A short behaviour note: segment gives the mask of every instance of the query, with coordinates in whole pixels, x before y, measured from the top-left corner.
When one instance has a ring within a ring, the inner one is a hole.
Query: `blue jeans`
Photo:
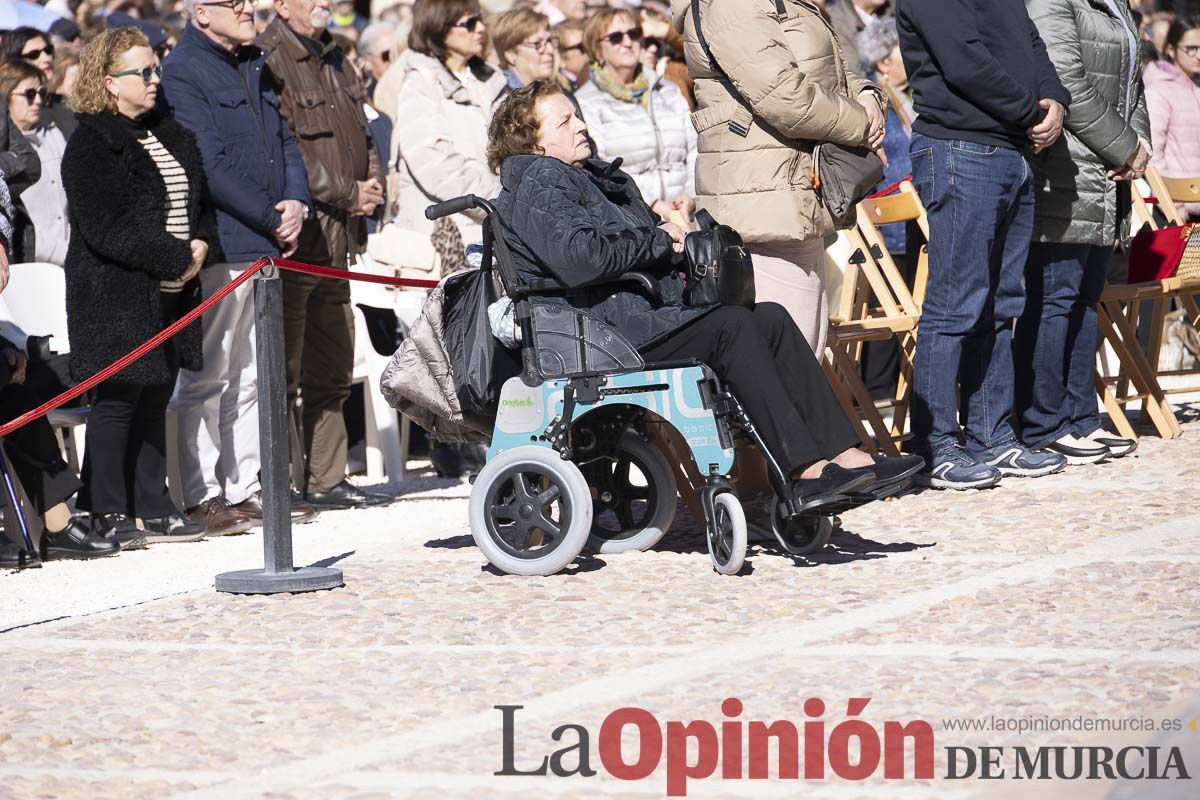
[[[1021,439],[1028,447],[1044,447],[1066,434],[1086,436],[1101,427],[1093,379],[1098,333],[1096,305],[1103,291],[1113,248],[1104,246],[1034,243],[1031,247],[1025,273],[1027,304],[1017,323],[1014,344],[1016,371],[1016,413],[1021,423]]]
[[[917,337],[912,413],[913,448],[920,453],[959,441],[959,417],[955,387],[959,387],[967,449],[977,451],[1011,443],[1017,438],[1011,424],[1013,397],[1012,321],[1022,313],[1025,300],[1021,280],[1032,235],[1034,212],[1032,173],[1025,155],[1017,150],[962,141],[941,140],[914,133],[911,145],[914,183],[927,210],[930,224],[929,279]]]

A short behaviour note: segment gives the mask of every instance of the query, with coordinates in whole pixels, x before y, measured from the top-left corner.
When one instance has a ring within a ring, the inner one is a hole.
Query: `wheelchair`
[[[492,202],[469,195],[430,206],[425,213],[432,220],[473,209],[484,212],[482,266],[512,303],[522,356],[520,374],[502,383],[486,464],[475,478],[469,501],[469,523],[475,543],[494,568],[519,576],[549,576],[566,568],[584,553],[609,554],[653,548],[671,528],[681,495],[703,514],[708,552],[715,571],[728,576],[742,571],[750,535],[793,556],[815,553],[828,543],[835,524],[828,506],[804,513],[786,474],[769,451],[745,410],[709,367],[696,361],[647,364],[620,332],[595,315],[551,299],[567,292],[556,280],[521,281],[500,230],[500,218]],[[628,272],[611,283],[631,283],[650,298],[658,298],[660,285],[646,273]],[[748,524],[743,499],[766,509],[764,524]]]

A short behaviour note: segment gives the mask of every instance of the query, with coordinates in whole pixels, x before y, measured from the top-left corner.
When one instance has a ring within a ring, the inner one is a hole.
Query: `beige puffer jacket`
[[[490,198],[499,193],[499,178],[489,170],[487,163],[487,131],[494,101],[507,83],[503,73],[480,62],[473,63],[473,73],[480,82],[481,97],[473,98],[467,88],[437,59],[409,50],[403,57],[405,72],[398,99],[393,139],[398,174],[399,194],[396,220],[404,229],[431,234],[434,225],[424,217],[425,209],[432,204],[468,194]],[[481,241],[482,212],[472,211],[451,217],[458,225],[465,244]]]
[[[864,143],[868,116],[856,99],[862,91],[872,91],[884,109],[884,101],[877,89],[848,69],[832,28],[816,4],[807,0],[700,0],[702,27],[713,54],[734,85],[740,99],[729,91],[710,64],[696,37],[690,0],[672,0],[675,27],[684,34],[686,59],[696,86],[697,110],[691,117],[699,135],[696,183],[698,207],[708,209],[718,221],[736,228],[749,243],[812,240],[835,230],[829,213],[820,205],[811,181],[813,148],[824,141],[855,146]],[[743,134],[732,129],[731,123],[748,131]]]
[[[490,439],[491,421],[464,413],[456,395],[453,371],[445,345],[443,319],[444,281],[433,289],[397,352],[393,356],[380,379],[381,392],[389,405],[403,413],[438,439],[445,442],[484,443]]]

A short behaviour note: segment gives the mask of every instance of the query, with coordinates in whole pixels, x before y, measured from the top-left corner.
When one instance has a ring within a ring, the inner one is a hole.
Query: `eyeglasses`
[[[46,44],[44,47],[21,53],[21,58],[25,60],[32,61],[37,59],[44,53],[48,56],[53,57],[55,52],[54,46],[50,44]]]
[[[25,98],[31,106],[34,102],[35,98],[39,98],[44,102],[47,96],[47,91],[45,87],[35,89],[31,88],[23,91],[15,92],[11,93],[10,96],[20,96]]]
[[[578,43],[564,46],[560,45],[560,53],[565,55],[573,50],[577,50],[582,54],[584,51],[584,47],[582,43]]]
[[[481,16],[477,15],[473,15],[452,25],[452,27],[465,29],[467,32],[471,33],[475,32],[476,28],[481,24],[482,20]]]
[[[643,34],[640,28],[633,28],[628,30],[616,32],[609,34],[602,38],[613,46],[617,46],[621,44],[626,37],[631,43],[636,44],[643,41]]]
[[[221,0],[214,2],[199,3],[196,5],[211,7],[213,6],[226,8],[235,14],[238,11],[244,6],[248,4],[252,4],[254,0]]]
[[[541,52],[551,51],[558,46],[558,40],[552,37],[548,37],[527,42],[523,42],[518,46],[530,48],[540,53]]]
[[[1192,58],[1196,58],[1200,57],[1200,45],[1187,45],[1178,47],[1178,50],[1181,51],[1188,56]]]
[[[110,74],[110,77],[116,78],[133,75],[137,75],[141,77],[143,83],[149,85],[154,77],[162,78],[162,69],[161,65],[155,65],[138,68],[125,70]]]

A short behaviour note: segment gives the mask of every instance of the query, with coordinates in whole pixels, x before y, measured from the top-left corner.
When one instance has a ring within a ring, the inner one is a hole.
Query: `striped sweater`
[[[188,179],[184,170],[171,154],[148,129],[138,140],[150,156],[162,177],[166,188],[167,198],[165,217],[165,225],[167,233],[182,241],[190,241],[192,237],[188,213]],[[177,293],[182,290],[184,281],[161,281],[162,292]]]

